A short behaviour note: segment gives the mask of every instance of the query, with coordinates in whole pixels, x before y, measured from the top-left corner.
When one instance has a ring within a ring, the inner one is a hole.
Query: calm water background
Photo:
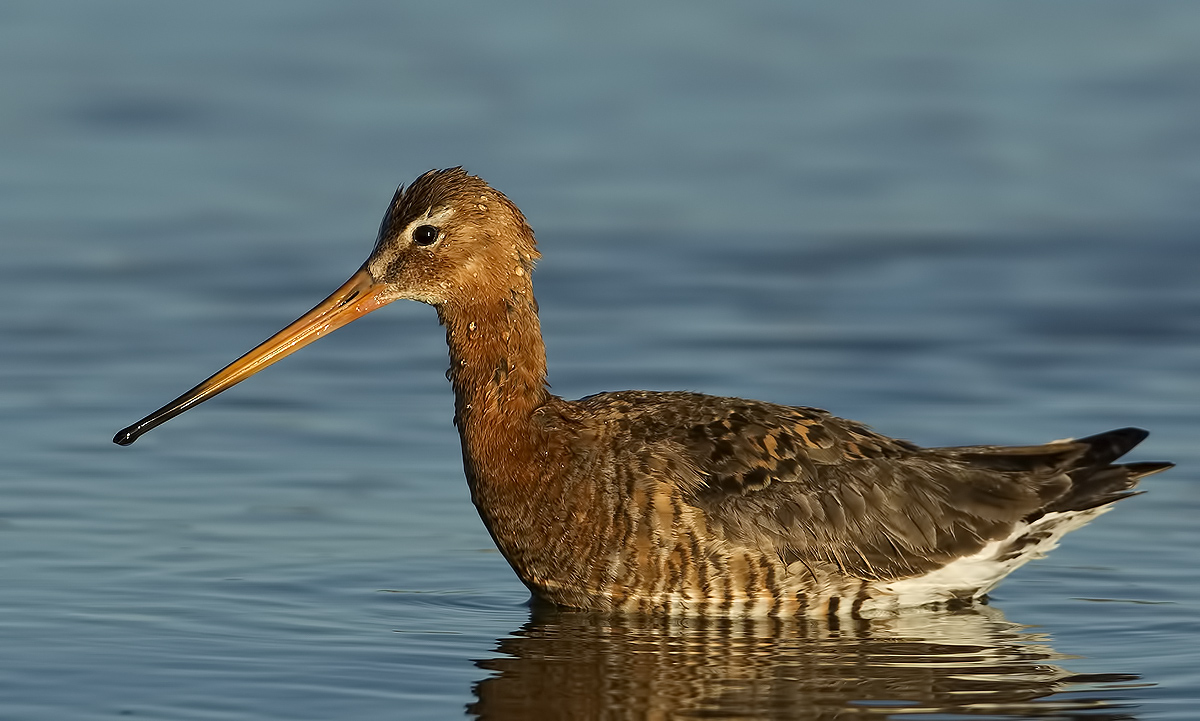
[[[488,718],[846,718],[925,710],[926,716],[1188,719],[1200,703],[1199,462],[1200,5],[1179,3],[798,4],[793,2],[552,4],[342,2],[14,2],[0,6],[0,653],[0,719],[445,719],[472,713]],[[1135,456],[1178,461],[1179,467],[1001,587],[988,608],[835,628],[803,622],[670,624],[534,611],[471,508],[462,475],[441,331],[429,307],[401,303],[359,322],[123,450],[108,442],[113,433],[200,380],[322,299],[364,259],[393,188],[429,168],[461,164],[490,180],[527,211],[546,254],[536,277],[555,391],[569,397],[622,388],[689,389],[821,406],[923,444],[1034,442],[1137,424],[1155,432]]]

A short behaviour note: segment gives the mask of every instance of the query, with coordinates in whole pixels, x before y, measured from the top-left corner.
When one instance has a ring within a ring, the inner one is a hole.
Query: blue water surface
[[[0,719],[57,719],[712,718],[988,718],[1191,719],[1200,700],[1199,380],[1200,6],[1162,3],[637,3],[342,2],[11,2],[0,8],[0,649]],[[113,433],[187,389],[315,304],[364,260],[393,187],[430,168],[464,164],[520,204],[537,231],[544,258],[535,277],[555,392],[568,397],[624,388],[686,389],[822,407],[923,444],[1032,443],[1136,424],[1154,433],[1133,455],[1180,465],[1002,585],[986,607],[858,623],[621,619],[535,608],[480,524],[464,486],[441,331],[430,308],[406,302],[373,314],[123,449],[110,444]]]

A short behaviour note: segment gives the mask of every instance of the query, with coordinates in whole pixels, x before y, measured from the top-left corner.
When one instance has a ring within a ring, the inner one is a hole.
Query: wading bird
[[[569,402],[547,390],[545,351],[530,277],[538,254],[532,231],[518,207],[482,180],[456,168],[426,173],[393,197],[368,260],[342,287],[288,327],[168,405],[117,434],[115,442],[127,446],[143,433],[235,384],[319,337],[396,299],[411,299],[433,305],[447,333],[456,416],[471,497],[501,553],[535,595],[558,605],[588,609],[728,615],[833,615],[873,613],[910,605],[979,598],[1015,568],[1055,547],[1059,538],[1130,495],[1139,479],[1170,467],[1169,462],[1113,463],[1148,435],[1139,429],[1116,430],[1082,439],[1019,447],[986,446],[927,448],[887,437],[818,409],[683,392],[612,391]]]

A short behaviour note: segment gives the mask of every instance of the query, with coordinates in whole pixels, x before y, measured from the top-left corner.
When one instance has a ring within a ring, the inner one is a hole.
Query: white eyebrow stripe
[[[415,228],[424,225],[434,225],[439,227],[454,215],[454,207],[446,206],[438,209],[430,208],[422,215],[413,220],[394,236],[387,239],[381,238],[377,241],[380,245],[368,262],[368,268],[373,275],[378,278],[383,277],[391,266],[398,258],[403,250],[407,249],[412,243],[412,233]],[[404,242],[395,242],[397,238],[401,238]]]

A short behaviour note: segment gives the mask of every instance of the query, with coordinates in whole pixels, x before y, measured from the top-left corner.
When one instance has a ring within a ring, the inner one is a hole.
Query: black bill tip
[[[141,433],[136,424],[119,431],[113,438],[113,443],[123,446],[128,446],[135,442]]]

